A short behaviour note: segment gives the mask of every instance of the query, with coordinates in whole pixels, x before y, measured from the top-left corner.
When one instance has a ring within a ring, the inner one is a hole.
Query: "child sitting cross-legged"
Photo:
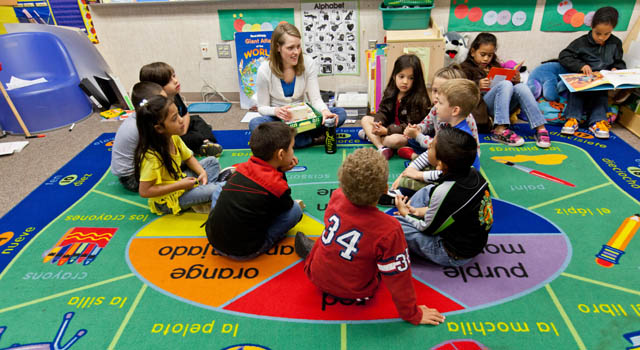
[[[253,154],[247,162],[239,164],[234,172],[228,179],[206,223],[206,233],[210,244],[220,254],[236,260],[246,260],[251,259],[270,249],[276,243],[285,237],[286,233],[301,220],[304,207],[301,201],[294,201],[284,173],[299,163],[293,149],[296,130],[279,121],[262,123],[251,132],[250,145]]]
[[[478,145],[477,133],[473,132],[468,123],[468,116],[478,103],[480,96],[479,88],[470,80],[457,78],[448,80],[442,83],[435,95],[438,123],[445,123],[470,135]],[[430,163],[428,152],[424,152],[409,164],[409,165],[393,183],[392,189],[405,188],[416,191],[425,186],[427,182],[432,182],[437,180],[440,176],[442,171],[433,169],[434,164]],[[478,171],[480,168],[480,163],[477,151],[473,161],[473,165]],[[436,129],[440,130],[440,126]]]
[[[142,101],[136,110],[136,124],[139,134],[139,139],[134,158],[135,178],[139,179],[139,193],[141,197],[148,198],[149,207],[152,212],[160,215],[172,213],[177,214],[182,211],[191,208],[198,212],[208,212],[214,206],[221,189],[224,184],[225,171],[221,172],[218,160],[214,157],[208,157],[200,161],[195,158],[192,151],[188,149],[180,137],[186,133],[187,125],[185,121],[179,114],[177,108],[172,100],[160,95]],[[181,165],[184,163],[188,169],[183,171]]]
[[[436,310],[416,303],[416,296],[412,281],[408,249],[400,226],[396,220],[376,208],[377,199],[387,191],[388,164],[384,156],[372,148],[358,149],[347,157],[338,171],[340,188],[333,192],[326,210],[324,222],[326,227],[321,237],[315,243],[299,231],[296,236],[295,249],[297,254],[306,259],[304,269],[311,282],[324,292],[338,298],[349,299],[367,299],[372,297],[381,279],[391,293],[392,299],[401,318],[413,324],[441,324],[445,318]]]
[[[445,266],[460,266],[465,264],[482,251],[487,242],[488,234],[493,222],[492,205],[488,184],[481,174],[472,167],[473,161],[476,157],[477,143],[470,134],[461,130],[445,126],[439,131],[427,152],[430,163],[443,172],[436,183],[428,185],[417,192],[410,199],[401,195],[396,196],[397,218],[402,226],[409,249],[414,253],[437,264]]]

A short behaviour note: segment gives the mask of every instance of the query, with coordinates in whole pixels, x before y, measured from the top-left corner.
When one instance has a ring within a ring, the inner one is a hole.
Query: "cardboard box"
[[[640,138],[640,114],[635,113],[627,107],[623,106],[620,109],[620,114],[618,118],[618,123],[622,125],[626,128],[631,132]]]
[[[387,31],[387,44],[388,42],[386,65],[387,63],[386,75],[383,81],[387,82],[391,75],[396,59],[400,56],[406,53],[414,53],[419,57],[423,65],[423,71],[426,85],[429,89],[435,71],[444,66],[445,50],[445,40],[439,28],[435,22],[431,20],[429,29],[413,30],[391,30]]]
[[[318,112],[313,109],[310,105],[302,103],[291,105],[290,104],[290,108],[293,113],[293,120],[285,123],[289,126],[296,129],[298,133],[300,133],[314,129],[320,126],[322,122],[322,115]]]

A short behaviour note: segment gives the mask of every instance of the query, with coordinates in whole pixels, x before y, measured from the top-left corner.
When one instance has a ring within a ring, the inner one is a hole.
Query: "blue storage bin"
[[[0,73],[0,82],[6,87],[12,76],[25,80],[32,80],[44,77],[47,82],[7,91],[16,108],[30,132],[40,132],[66,126],[85,118],[92,113],[92,107],[88,99],[79,86],[80,79],[67,50],[61,40],[52,34],[43,32],[24,32],[0,35],[0,62],[2,66]],[[6,131],[20,134],[24,133],[3,97],[0,101],[0,123]]]

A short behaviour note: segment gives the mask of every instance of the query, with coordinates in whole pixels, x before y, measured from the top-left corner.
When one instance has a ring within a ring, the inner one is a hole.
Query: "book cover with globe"
[[[235,32],[235,41],[240,94],[240,105],[242,109],[248,109],[257,104],[256,91],[256,82],[257,72],[260,65],[267,60],[270,50],[270,43],[272,31],[261,31],[257,32]]]

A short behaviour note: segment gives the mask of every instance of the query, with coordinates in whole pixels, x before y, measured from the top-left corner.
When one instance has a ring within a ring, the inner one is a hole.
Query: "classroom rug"
[[[337,169],[348,153],[359,147],[371,147],[356,138],[358,128],[338,128],[338,153],[326,155],[322,146],[295,151],[301,163],[287,174],[293,197],[305,200],[307,207],[302,221],[276,246],[256,259],[240,263],[216,255],[208,244],[202,227],[207,215],[190,212],[160,217],[150,213],[144,199],[123,189],[108,168],[114,134],[103,134],[0,219],[0,349],[440,349],[632,349],[640,343],[640,237],[633,239],[634,222],[625,219],[640,211],[640,154],[613,134],[610,140],[597,140],[582,130],[574,136],[561,136],[558,127],[551,127],[552,148],[538,149],[527,126],[517,129],[529,142],[518,148],[493,143],[482,134],[481,155],[482,172],[490,182],[493,199],[494,223],[488,242],[481,254],[468,264],[458,268],[440,267],[414,257],[411,262],[413,281],[419,301],[446,314],[446,322],[438,326],[414,326],[400,320],[386,288],[382,284],[371,301],[357,305],[326,298],[304,277],[302,262],[293,251],[293,236],[298,229],[317,239],[323,232],[322,216],[333,190],[338,187]],[[248,130],[214,132],[225,149],[220,160],[223,167],[248,160]],[[390,161],[390,181],[400,173],[407,162],[394,156]]]

